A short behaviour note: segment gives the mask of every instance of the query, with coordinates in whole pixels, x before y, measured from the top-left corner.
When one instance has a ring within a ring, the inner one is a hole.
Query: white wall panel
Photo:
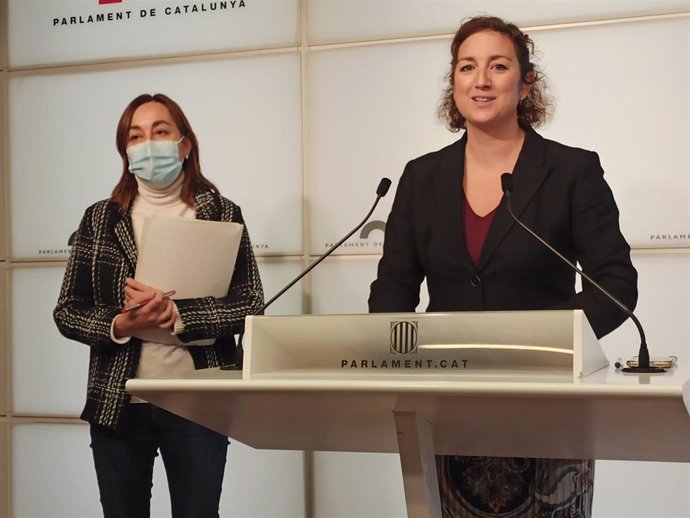
[[[51,314],[57,301],[64,270],[61,266],[38,268],[16,268],[12,270],[12,385],[13,412],[17,414],[39,415],[44,414],[74,416],[80,415],[85,399],[89,352],[89,346],[62,337],[56,327]]]
[[[300,451],[257,450],[231,440],[228,457],[221,501],[220,516],[243,518],[306,518],[304,453]]]
[[[87,518],[101,515],[97,484],[91,455],[88,427],[81,425],[15,425],[11,430],[12,518]]]
[[[686,144],[690,139],[690,18],[537,33],[535,37],[558,106],[553,124],[542,133],[567,144],[597,150],[620,205],[622,228],[634,246],[686,246],[690,241],[690,175],[690,150]],[[310,59],[310,146],[313,253],[320,252],[348,230],[351,213],[365,211],[367,186],[375,184],[380,174],[396,180],[406,160],[441,147],[454,138],[433,118],[443,86],[447,42],[425,42],[313,53]],[[371,253],[380,250],[379,242],[354,237],[338,253]],[[387,197],[373,217],[384,221],[392,199]],[[641,62],[673,72],[652,77]],[[624,68],[625,82],[610,70]],[[649,95],[651,82],[664,95]],[[597,79],[582,81],[583,76]],[[333,210],[340,205],[346,210]]]
[[[102,515],[91,453],[88,426],[35,424],[13,426],[12,438],[13,518],[84,518]],[[240,518],[301,518],[305,515],[303,466],[302,452],[258,451],[233,441],[229,449],[220,508],[220,515]],[[152,518],[170,517],[168,490],[162,462],[159,456],[155,464],[151,514]],[[271,489],[271,498],[260,497],[267,486]]]
[[[8,198],[7,194],[7,176],[8,172],[5,164],[7,135],[6,128],[6,118],[7,114],[6,107],[4,100],[0,105],[0,155],[3,159],[0,163],[0,200],[3,200],[0,204],[0,261],[4,261],[9,255],[9,250],[7,230],[9,219],[9,211],[7,202]],[[4,55],[1,42],[0,45],[0,99],[5,100],[7,91],[5,77],[2,64],[2,60]]]
[[[686,246],[690,244],[690,119],[690,17],[678,19],[642,22],[602,27],[589,27],[532,34],[537,46],[543,54],[544,67],[557,102],[556,117],[544,135],[567,144],[597,151],[619,204],[623,231],[633,246],[657,247]]]
[[[596,466],[594,516],[630,518],[678,518],[690,516],[690,464],[598,461]],[[646,252],[633,254],[633,261],[639,273],[639,301],[635,313],[643,326],[651,355],[677,355],[680,362],[690,362],[690,253],[667,254]],[[600,341],[610,361],[614,362],[617,357],[627,359],[638,354],[640,342],[638,333],[632,321],[627,321],[623,326]],[[654,498],[631,498],[638,494],[654,495]],[[650,380],[640,377],[640,382],[655,382],[653,374]]]
[[[480,14],[496,15],[521,26],[623,17],[687,10],[689,6],[687,0],[607,0],[603,2],[570,0],[552,2],[541,0],[314,0],[309,0],[307,12],[310,44],[434,34],[455,33],[463,18]]]
[[[355,314],[368,312],[367,302],[369,294],[369,287],[376,275],[376,269],[379,257],[353,257],[339,258],[328,258],[312,272],[312,314]]]
[[[627,462],[597,461],[595,468],[595,482],[593,512],[594,518],[687,518],[690,514],[690,465],[683,463]]]
[[[9,334],[7,317],[8,313],[8,308],[6,303],[8,295],[7,290],[9,273],[4,263],[0,263],[0,415],[5,415],[7,411],[7,397],[9,385],[9,372],[7,362],[9,343]]]
[[[379,259],[378,255],[369,257],[340,257],[327,259],[313,271],[312,299],[312,314],[344,314],[367,313],[370,285],[376,277],[377,266]],[[420,288],[420,302],[416,311],[424,311],[428,304],[428,294],[425,281]]]
[[[9,0],[9,58],[11,67],[74,61],[137,57],[175,53],[185,53],[294,45],[298,42],[299,26],[299,0],[229,0],[225,1],[149,0],[117,0],[109,5],[100,5],[98,0]],[[99,16],[105,17],[104,21],[97,21]]]
[[[303,271],[301,259],[269,258],[262,258],[258,263],[259,268],[264,291],[265,302],[267,302]],[[266,311],[266,315],[297,315],[303,313],[302,292],[302,280],[291,288],[275,301]]]
[[[9,481],[8,477],[10,474],[9,469],[5,469],[8,465],[8,453],[7,448],[8,440],[7,440],[9,428],[4,418],[0,418],[0,514],[9,514],[8,503],[9,499],[8,494]]]
[[[116,123],[126,105],[140,93],[164,92],[174,98],[186,113],[200,141],[202,169],[224,194],[242,207],[257,254],[300,252],[302,239],[300,68],[297,54],[270,56],[80,74],[17,77],[10,80],[9,92],[11,212],[12,222],[12,256],[17,257],[65,256],[68,238],[77,227],[85,208],[96,201],[107,197],[120,177],[121,161],[114,146]]]
[[[666,254],[645,252],[633,254],[633,262],[639,273],[638,287],[639,295],[637,307],[634,312],[643,327],[651,355],[677,355],[680,361],[690,362],[690,253]],[[620,328],[601,340],[602,347],[611,361],[618,357],[627,359],[638,354],[640,342],[639,334],[633,323],[629,319]]]
[[[407,516],[399,456],[394,454],[337,453],[326,452],[315,452],[313,456],[314,504],[314,516],[320,518],[399,518]]]
[[[447,66],[448,43],[435,41],[316,52],[309,56],[309,103],[310,181],[308,194],[311,204],[312,253],[320,254],[354,227],[364,216],[374,201],[376,188],[381,177],[389,177],[393,182],[390,193],[381,201],[371,220],[386,221],[398,180],[408,160],[442,147],[459,138],[445,129],[435,116]],[[336,254],[368,254],[381,252],[383,239],[380,231],[373,231],[366,240],[354,235]]]

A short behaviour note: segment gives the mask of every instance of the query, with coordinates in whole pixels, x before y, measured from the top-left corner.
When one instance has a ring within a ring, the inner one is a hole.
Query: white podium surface
[[[682,397],[682,385],[690,376],[690,372],[681,366],[666,374],[648,375],[630,375],[607,369],[579,380],[550,378],[531,380],[521,377],[490,380],[463,373],[434,377],[391,375],[394,379],[364,379],[362,374],[334,379],[312,380],[242,380],[240,372],[215,369],[192,372],[182,379],[130,380],[127,385],[129,391],[161,407],[218,431],[256,448],[325,451],[398,452],[394,412],[415,412],[432,424],[434,448],[437,454],[448,454],[690,462],[690,419]]]
[[[690,371],[679,357],[679,366],[664,374],[645,375],[625,374],[608,365],[582,377],[575,374],[584,364],[601,361],[601,350],[580,311],[485,313],[481,318],[493,319],[479,324],[491,341],[480,340],[452,342],[438,335],[438,327],[458,333],[452,322],[480,314],[405,314],[280,317],[248,317],[244,372],[215,369],[195,371],[174,379],[131,379],[126,386],[131,393],[255,448],[271,449],[400,453],[409,517],[440,517],[433,454],[690,462],[690,416],[683,400],[683,385],[690,377]],[[384,321],[391,342],[381,356],[372,359],[373,351],[383,351],[366,327]],[[414,322],[413,341],[418,350],[408,351],[411,341],[404,337],[400,347],[398,322]],[[534,326],[533,316],[545,326],[534,332],[538,345],[521,349],[526,330]],[[345,321],[353,330],[351,343],[342,332]],[[399,349],[412,364],[391,364],[400,357]],[[519,366],[506,368],[506,355]],[[545,359],[541,364],[529,365],[529,359]],[[510,326],[495,325],[507,318]],[[428,322],[435,331],[427,335]],[[551,325],[554,332],[542,332]],[[630,356],[638,352],[633,344]]]

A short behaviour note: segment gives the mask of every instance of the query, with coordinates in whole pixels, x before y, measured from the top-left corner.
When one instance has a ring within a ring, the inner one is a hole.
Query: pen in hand
[[[143,306],[153,299],[147,299],[131,305],[124,307],[121,311],[121,313],[125,313],[139,308]],[[165,299],[170,297],[175,294],[175,290],[171,290],[163,293],[163,298]]]

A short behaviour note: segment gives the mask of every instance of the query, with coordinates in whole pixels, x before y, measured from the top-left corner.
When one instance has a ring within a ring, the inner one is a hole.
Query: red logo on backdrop
[[[122,0],[98,0],[99,5],[108,4],[118,3],[122,3]]]

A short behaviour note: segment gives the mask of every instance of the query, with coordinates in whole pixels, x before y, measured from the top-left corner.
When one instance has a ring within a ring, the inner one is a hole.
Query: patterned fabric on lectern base
[[[512,518],[590,518],[593,494],[594,460],[576,460],[443,456],[436,456],[443,514],[443,518],[487,518],[491,517]]]

